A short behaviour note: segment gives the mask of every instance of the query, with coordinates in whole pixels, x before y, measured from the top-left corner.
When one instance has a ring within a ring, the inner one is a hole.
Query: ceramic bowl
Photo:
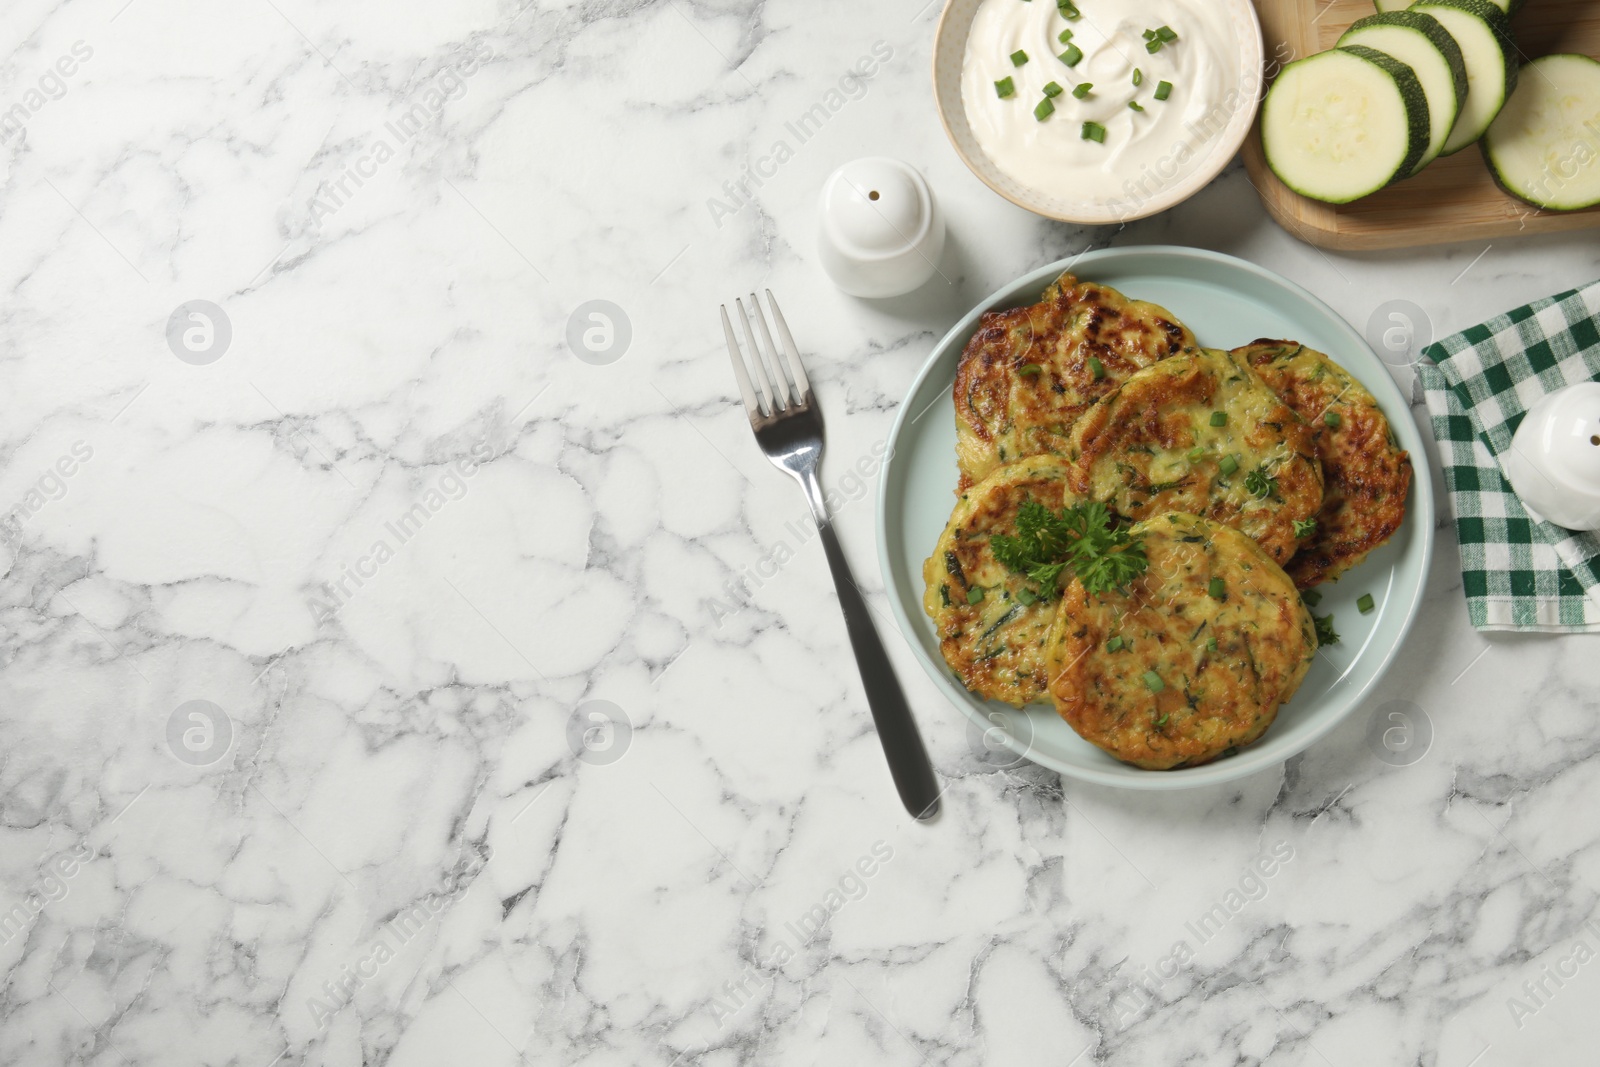
[[[1252,0],[1214,0],[1216,25],[1226,27],[1237,46],[1239,97],[1232,109],[1220,104],[1222,127],[1199,142],[1197,150],[1176,174],[1145,195],[1114,202],[1066,199],[1020,183],[1004,173],[984,154],[968,122],[962,96],[961,75],[969,31],[983,0],[948,0],[937,27],[933,53],[933,90],[941,121],[956,152],[972,172],[998,194],[1022,208],[1051,219],[1085,225],[1121,223],[1159,213],[1189,198],[1216,177],[1239,151],[1254,121],[1263,85],[1264,53],[1260,23]]]

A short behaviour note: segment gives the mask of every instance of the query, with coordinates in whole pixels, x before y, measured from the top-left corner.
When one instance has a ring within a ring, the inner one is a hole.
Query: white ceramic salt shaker
[[[1600,382],[1585,382],[1565,387],[1542,398],[1528,411],[1515,434],[1506,463],[1507,474],[1517,495],[1540,517],[1568,529],[1584,531],[1600,529]]]
[[[919,171],[902,161],[887,157],[867,157],[842,165],[828,177],[821,192],[818,252],[824,269],[840,289],[853,296],[879,298],[906,294],[919,287],[935,274],[945,243],[945,223],[931,189]]]

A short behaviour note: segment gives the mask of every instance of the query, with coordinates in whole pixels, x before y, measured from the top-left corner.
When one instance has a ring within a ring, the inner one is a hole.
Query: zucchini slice
[[[1381,13],[1387,13],[1408,10],[1413,4],[1413,0],[1375,0],[1375,7]],[[1523,5],[1524,0],[1487,0],[1509,16],[1517,13]]]
[[[1419,81],[1410,67],[1385,54],[1360,44],[1308,56],[1285,67],[1269,90],[1261,109],[1261,142],[1269,166],[1286,185],[1305,196],[1331,203],[1347,203],[1411,174],[1430,142],[1427,103]]]
[[[1420,0],[1407,10],[1428,14],[1438,20],[1456,41],[1462,51],[1468,82],[1467,99],[1440,153],[1449,155],[1478,140],[1497,114],[1516,85],[1518,60],[1505,12],[1485,0]]]
[[[1336,46],[1363,45],[1384,53],[1411,67],[1421,85],[1428,104],[1430,132],[1429,143],[1412,173],[1418,172],[1439,155],[1467,97],[1467,74],[1461,51],[1454,38],[1430,15],[1413,10],[1368,16],[1357,21],[1339,39]]]
[[[1508,193],[1541,208],[1558,211],[1580,210],[1600,204],[1600,62],[1581,54],[1551,54],[1531,61],[1526,69],[1534,76],[1524,77],[1484,136],[1480,146],[1494,178]]]

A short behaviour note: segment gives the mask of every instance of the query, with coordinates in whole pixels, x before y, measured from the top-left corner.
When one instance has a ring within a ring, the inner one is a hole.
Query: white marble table
[[[981,296],[1024,270],[1091,245],[1176,242],[1242,255],[1311,288],[1358,326],[1397,295],[1426,309],[1436,335],[1600,274],[1593,234],[1375,255],[1322,254],[1268,222],[1238,165],[1184,207],[1117,232],[1052,225],[1011,208],[970,177],[947,146],[926,95],[934,4],[707,0],[360,4],[298,0],[42,2],[7,9],[0,121],[0,411],[0,612],[0,1064],[1106,1064],[1515,1065],[1592,1059],[1600,950],[1599,726],[1594,639],[1485,639],[1467,626],[1451,532],[1442,528],[1424,613],[1379,696],[1415,702],[1435,734],[1421,761],[1392,768],[1367,746],[1365,711],[1282,770],[1217,789],[1157,797],[1082,787],[1033,768],[989,770],[896,634],[888,635],[948,794],[936,825],[911,825],[890,787],[816,541],[801,541],[803,500],[755,451],[733,396],[715,305],[754,286],[772,286],[802,333],[832,432],[826,474],[857,575],[881,602],[869,493],[850,468],[881,444],[902,394],[936,337]],[[905,300],[866,305],[832,291],[814,261],[813,196],[833,165],[875,151],[900,155],[928,173],[952,220],[945,277]],[[602,360],[574,357],[568,321],[590,300],[614,302],[631,327]],[[604,708],[631,725],[572,745]],[[871,79],[840,79],[876,50]]]

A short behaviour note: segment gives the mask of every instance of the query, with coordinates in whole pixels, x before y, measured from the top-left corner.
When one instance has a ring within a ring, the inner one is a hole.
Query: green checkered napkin
[[[1525,412],[1539,397],[1569,384],[1600,379],[1600,284],[1600,280],[1583,288],[1540,300],[1429,345],[1418,365],[1456,523],[1470,618],[1476,628],[1558,632],[1600,631],[1600,535],[1574,532],[1530,517],[1510,486],[1501,461]]]

